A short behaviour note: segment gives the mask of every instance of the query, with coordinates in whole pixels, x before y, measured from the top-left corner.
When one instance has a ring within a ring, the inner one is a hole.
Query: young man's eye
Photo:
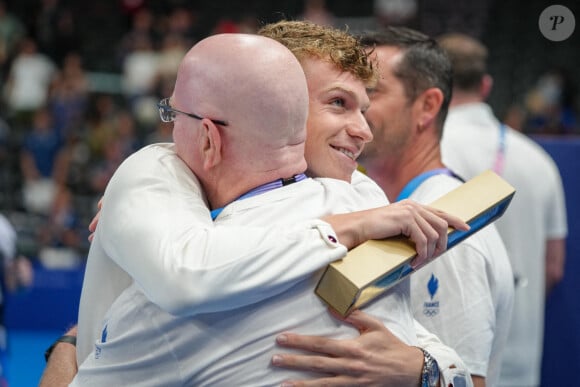
[[[343,107],[345,106],[345,102],[344,99],[340,98],[336,98],[331,101],[331,104],[336,106]]]

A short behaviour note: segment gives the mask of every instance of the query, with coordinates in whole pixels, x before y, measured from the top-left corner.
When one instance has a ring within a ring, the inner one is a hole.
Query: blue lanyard
[[[274,181],[261,185],[253,189],[238,197],[235,201],[243,199],[260,194],[275,189],[297,182],[306,179],[306,175],[302,173],[286,179],[278,179]],[[222,207],[211,210],[211,214],[212,220],[215,220],[223,210],[226,207]]]
[[[211,216],[212,220],[215,220],[223,210],[224,208],[225,207],[222,207],[211,210]]]
[[[439,168],[433,170],[427,171],[420,174],[407,183],[400,193],[396,199],[396,201],[403,200],[409,198],[414,191],[426,180],[434,175],[443,174],[450,176],[458,177],[452,171],[447,168]]]
[[[499,134],[499,138],[498,149],[496,155],[495,161],[494,162],[493,171],[497,173],[498,175],[502,175],[504,169],[505,159],[506,138],[506,134],[507,130],[505,124],[501,123],[499,129],[500,130]]]

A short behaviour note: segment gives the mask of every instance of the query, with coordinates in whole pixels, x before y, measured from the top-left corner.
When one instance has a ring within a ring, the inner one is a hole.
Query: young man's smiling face
[[[357,159],[366,143],[372,140],[372,135],[364,114],[370,104],[364,83],[349,72],[342,72],[331,63],[320,59],[303,59],[302,64],[306,75],[310,100],[305,155],[308,165],[308,174],[313,177],[329,177],[344,180],[350,182],[351,176],[357,166]]]

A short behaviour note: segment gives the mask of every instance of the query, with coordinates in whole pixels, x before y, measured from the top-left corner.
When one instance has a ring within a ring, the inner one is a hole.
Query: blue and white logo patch
[[[105,343],[107,339],[108,331],[108,323],[105,323],[101,333],[101,338],[100,343]],[[101,355],[101,353],[102,347],[97,344],[95,344],[95,359],[99,359]]]
[[[423,314],[429,317],[433,317],[439,313],[439,301],[435,297],[439,287],[439,281],[437,277],[436,278],[432,272],[432,274],[427,284],[427,289],[430,296],[430,300],[424,302]]]

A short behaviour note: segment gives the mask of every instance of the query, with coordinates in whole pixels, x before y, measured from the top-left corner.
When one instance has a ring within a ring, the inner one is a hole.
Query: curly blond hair
[[[285,46],[301,61],[306,58],[311,58],[327,60],[343,71],[349,72],[368,86],[372,86],[376,83],[378,76],[376,69],[367,52],[358,39],[346,31],[331,27],[319,25],[306,21],[290,21],[285,20],[274,23],[268,24],[259,30],[257,34],[276,40]]]

